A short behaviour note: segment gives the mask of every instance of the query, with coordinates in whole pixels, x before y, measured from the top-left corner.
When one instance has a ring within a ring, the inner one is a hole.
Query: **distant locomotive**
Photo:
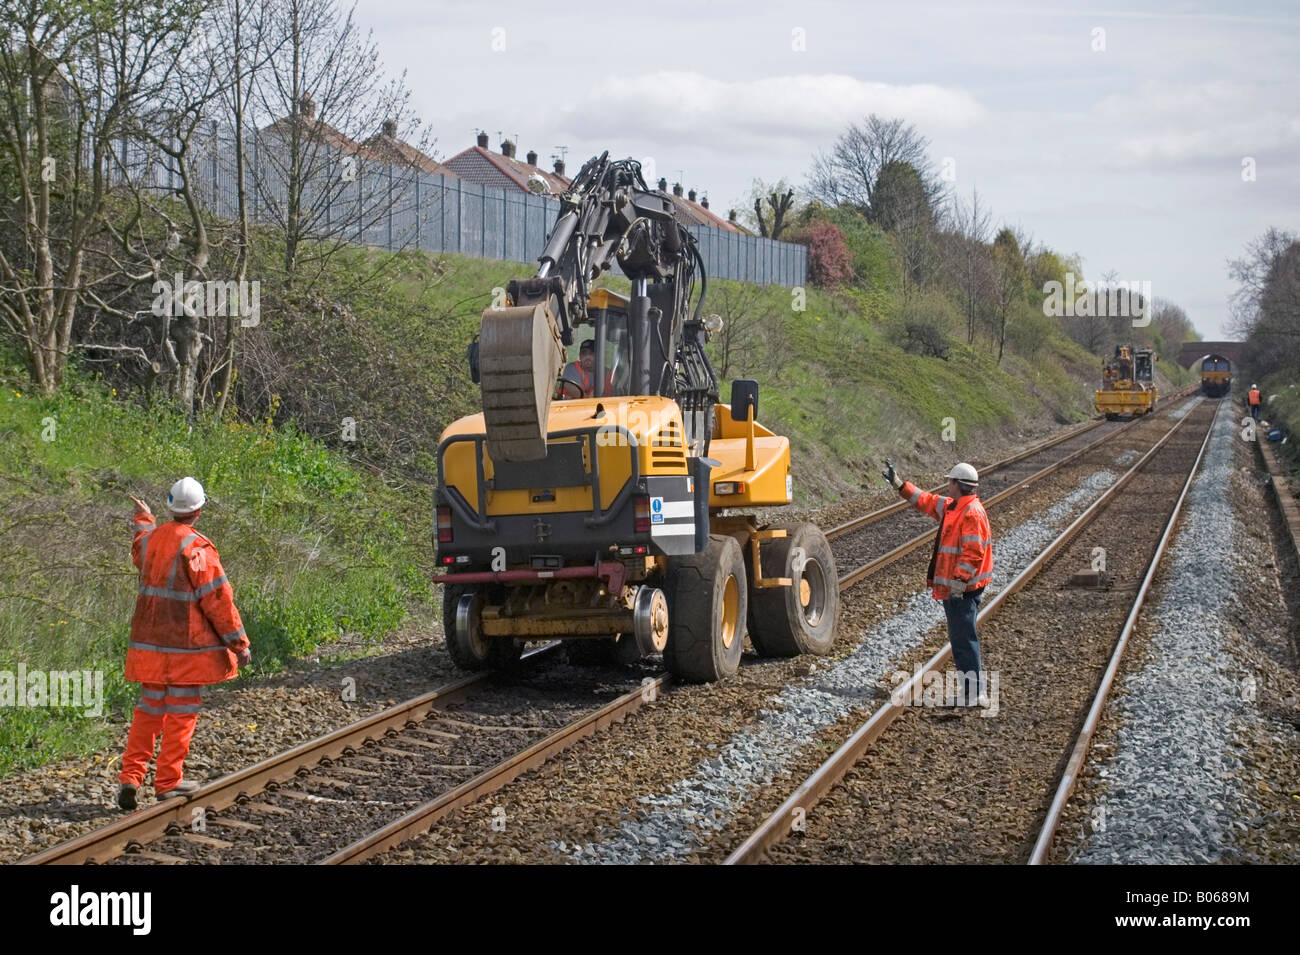
[[[1209,397],[1221,397],[1227,394],[1231,386],[1231,364],[1228,359],[1219,355],[1211,354],[1203,357],[1201,364],[1201,387],[1204,394]]]

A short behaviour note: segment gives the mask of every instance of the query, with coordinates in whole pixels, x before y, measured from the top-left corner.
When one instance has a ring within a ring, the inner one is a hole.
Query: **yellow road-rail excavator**
[[[670,672],[690,682],[726,679],[738,669],[746,634],[761,655],[826,654],[835,641],[839,603],[835,562],[823,533],[813,524],[790,522],[760,526],[751,509],[789,504],[792,498],[789,441],[757,423],[758,386],[752,379],[732,381],[730,406],[720,402],[717,378],[704,347],[721,320],[701,313],[707,281],[695,239],[675,218],[670,197],[647,186],[636,160],[610,160],[607,152],[585,163],[565,195],[534,277],[510,282],[501,305],[484,310],[479,338],[467,350],[471,376],[481,387],[483,412],[460,419],[444,430],[437,452],[436,533],[447,645],[456,664],[469,670],[510,667],[527,640],[566,639],[577,658],[630,662],[660,651]],[[582,325],[592,328],[581,373],[563,367],[565,351]],[[593,285],[615,261],[631,283],[628,297]]]

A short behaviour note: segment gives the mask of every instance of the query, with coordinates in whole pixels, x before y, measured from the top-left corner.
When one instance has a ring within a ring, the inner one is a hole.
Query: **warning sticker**
[[[651,518],[652,524],[660,524],[664,523],[664,499],[661,497],[651,497]]]

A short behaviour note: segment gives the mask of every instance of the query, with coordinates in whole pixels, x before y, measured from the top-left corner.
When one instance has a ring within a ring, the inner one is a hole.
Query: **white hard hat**
[[[967,484],[978,484],[978,474],[975,468],[968,463],[962,462],[955,465],[953,468],[945,477]]]
[[[188,514],[198,510],[204,505],[206,499],[203,487],[195,478],[186,476],[180,479],[172,487],[167,498],[167,507],[172,514]]]

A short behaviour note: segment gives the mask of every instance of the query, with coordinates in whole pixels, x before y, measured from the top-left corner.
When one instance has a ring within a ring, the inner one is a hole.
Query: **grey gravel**
[[[1144,611],[1153,624],[1147,663],[1122,681],[1118,698],[1110,704],[1122,717],[1115,757],[1103,767],[1110,789],[1092,812],[1090,838],[1076,859],[1081,864],[1136,863],[1180,864],[1231,860],[1231,847],[1225,843],[1235,815],[1223,807],[1236,805],[1242,793],[1233,771],[1242,764],[1233,754],[1234,738],[1253,734],[1256,706],[1243,700],[1244,672],[1226,646],[1227,609],[1235,596],[1232,589],[1252,585],[1240,574],[1225,582],[1223,569],[1233,566],[1234,542],[1241,530],[1228,497],[1235,430],[1231,406],[1226,402],[1220,407],[1202,467],[1189,492],[1180,530],[1165,559],[1163,597]]]

